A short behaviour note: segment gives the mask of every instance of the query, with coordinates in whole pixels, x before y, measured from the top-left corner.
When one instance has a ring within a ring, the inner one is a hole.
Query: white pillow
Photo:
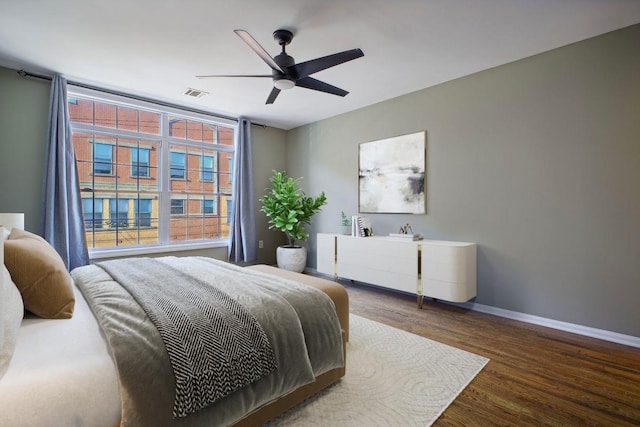
[[[20,292],[13,282],[7,269],[2,261],[0,268],[0,380],[7,370],[16,345],[17,338],[24,312],[24,307],[22,298]],[[3,260],[4,232],[4,227],[0,227],[0,260]]]

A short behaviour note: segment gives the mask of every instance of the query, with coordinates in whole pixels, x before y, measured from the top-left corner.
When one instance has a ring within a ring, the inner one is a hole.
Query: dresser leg
[[[422,295],[418,295],[417,298],[417,304],[419,309],[422,309],[424,296]]]

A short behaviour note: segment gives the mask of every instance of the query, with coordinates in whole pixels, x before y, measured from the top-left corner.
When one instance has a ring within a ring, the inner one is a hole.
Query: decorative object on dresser
[[[415,241],[422,240],[421,234],[414,234],[411,226],[407,223],[399,229],[399,233],[389,233],[389,237],[393,238],[397,238],[411,240]]]
[[[373,235],[373,232],[370,219],[362,216],[354,215],[352,218],[352,228],[351,235],[357,237],[368,237]]]
[[[350,235],[352,232],[352,219],[346,216],[346,215],[343,210],[342,212],[341,210],[341,220],[342,234],[346,235]]]
[[[295,179],[288,176],[285,171],[281,172],[273,170],[273,175],[270,179],[272,186],[260,200],[262,204],[261,211],[265,213],[269,219],[269,229],[278,229],[287,235],[288,245],[278,247],[276,256],[278,267],[301,273],[306,265],[307,254],[306,247],[300,245],[296,245],[296,241],[304,242],[308,237],[308,233],[303,226],[310,224],[311,219],[326,203],[326,197],[324,191],[316,198],[307,196],[299,187],[300,178]]]
[[[476,297],[476,243],[429,240],[414,241],[410,239],[395,238],[375,236],[365,239],[349,236],[320,233],[317,236],[317,272],[333,275],[336,279],[340,277],[393,289],[417,295],[418,306],[422,307],[423,296],[454,302],[464,302]]]
[[[422,214],[426,213],[426,187],[425,183],[426,169],[426,131],[359,144],[359,212],[366,213],[401,213]]]

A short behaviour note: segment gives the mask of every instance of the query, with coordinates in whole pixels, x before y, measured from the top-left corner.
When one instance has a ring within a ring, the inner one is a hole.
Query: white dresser
[[[388,237],[356,237],[345,235],[319,233],[317,237],[317,271],[326,274],[330,274],[337,278],[349,279],[416,294],[420,308],[424,296],[455,302],[465,302],[476,296],[476,243],[428,240],[411,241]]]

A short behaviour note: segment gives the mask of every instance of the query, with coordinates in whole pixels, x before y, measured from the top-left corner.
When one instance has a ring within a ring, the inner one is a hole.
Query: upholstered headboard
[[[19,291],[13,282],[9,273],[4,264],[4,241],[9,235],[10,229],[5,228],[0,222],[0,259],[2,262],[0,265],[0,378],[4,375],[8,368],[17,340],[18,333],[24,312],[24,305]]]

